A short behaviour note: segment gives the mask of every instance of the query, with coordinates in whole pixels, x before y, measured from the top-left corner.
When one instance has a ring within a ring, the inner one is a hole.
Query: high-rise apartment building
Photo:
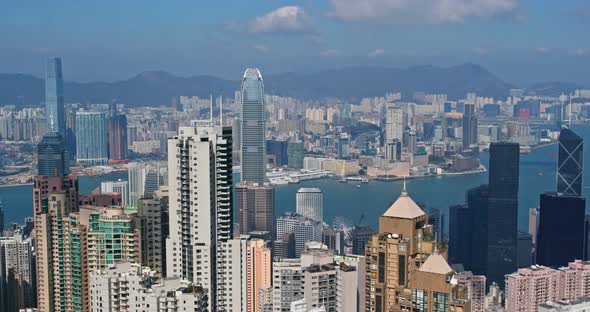
[[[66,135],[65,113],[63,88],[62,65],[61,58],[51,58],[47,61],[45,81],[45,101],[47,128],[48,132],[52,131],[52,129],[59,133],[62,137]]]
[[[478,120],[475,114],[475,105],[466,103],[464,106],[463,120],[462,131],[462,141],[463,149],[467,149],[471,146],[478,143]]]
[[[65,176],[69,174],[69,161],[65,144],[62,136],[57,132],[50,131],[42,137],[43,138],[37,147],[37,159],[38,175],[45,176]]]
[[[468,292],[468,297],[471,303],[471,312],[485,312],[486,288],[486,277],[482,275],[474,275],[471,271],[466,271],[453,275],[457,279],[457,283],[465,286]]]
[[[179,276],[208,290],[209,306],[214,311],[216,306],[228,308],[230,303],[226,295],[238,292],[241,288],[240,283],[230,284],[228,275],[240,262],[234,258],[232,265],[225,266],[226,254],[233,246],[241,250],[241,240],[233,242],[232,181],[232,137],[231,128],[199,123],[193,127],[180,127],[178,135],[168,139],[168,154],[170,234],[166,241],[166,269],[168,277]],[[233,309],[240,309],[239,303],[233,302]]]
[[[320,188],[299,188],[296,194],[296,212],[301,215],[315,221],[323,222],[323,194]]]
[[[241,160],[241,180],[245,182],[252,182],[260,185],[264,184],[266,177],[265,173],[266,165],[266,129],[265,116],[264,93],[264,86],[262,76],[259,70],[255,68],[247,68],[242,79],[241,94]]]
[[[137,207],[139,199],[144,195],[147,170],[144,164],[138,162],[128,163],[128,187],[129,193],[128,208],[134,209]]]
[[[402,109],[393,107],[389,107],[386,109],[385,124],[385,143],[389,143],[395,141],[402,142],[403,138],[404,126],[404,113]]]
[[[34,188],[35,214],[35,224],[34,233],[35,241],[37,284],[37,297],[38,311],[89,311],[88,300],[88,276],[87,227],[80,222],[80,215],[77,211],[78,207],[77,179],[73,178],[55,177],[36,177]]]
[[[291,302],[303,299],[303,287],[304,281],[303,276],[303,272],[300,259],[282,259],[278,261],[273,262],[273,277],[272,281],[273,287],[273,306],[273,312],[290,312]]]
[[[142,265],[147,266],[157,272],[158,276],[164,276],[166,273],[166,251],[165,240],[169,233],[168,187],[162,186],[149,197],[144,197],[139,200],[137,210],[137,217],[140,221],[141,225],[141,241]]]
[[[520,269],[515,273],[510,274],[506,276],[506,310],[517,312],[536,312],[538,305],[551,301],[555,301],[557,298],[558,276],[554,270],[543,266],[533,266],[533,267]]]
[[[89,165],[105,165],[108,161],[108,130],[106,117],[103,112],[82,112],[80,111],[76,113],[76,153],[78,162]]]
[[[31,238],[20,235],[13,235],[15,236],[5,237],[0,236],[0,311],[17,311],[24,308],[36,306],[36,287],[34,273],[35,259],[33,253],[33,243]]]
[[[207,291],[179,278],[159,279],[156,272],[140,265],[123,262],[102,270],[91,272],[89,277],[90,301],[90,309],[94,312],[123,312],[166,311],[187,311],[204,312],[209,311],[208,304]]]
[[[590,294],[590,263],[586,261],[577,260],[557,269],[553,269],[545,266],[535,265],[528,268],[522,268],[515,272],[506,276],[506,311],[510,311],[537,312],[539,305],[544,304],[549,301],[574,301],[583,298],[587,298]]]
[[[571,194],[581,196],[583,187],[583,139],[570,129],[565,127],[561,129],[559,137],[557,184],[557,192],[560,193]]]
[[[490,282],[494,281],[500,284],[504,283],[504,275],[515,271],[517,267],[516,259],[517,255],[516,243],[517,231],[518,201],[519,175],[519,163],[520,151],[518,143],[501,142],[490,144],[489,193],[487,215],[487,255],[485,275]]]
[[[247,234],[253,231],[265,231],[271,234],[271,238],[274,238],[274,199],[274,188],[270,185],[258,185],[254,183],[247,182],[240,183],[235,187],[236,195],[236,201],[239,230],[241,234]]]
[[[263,292],[271,287],[272,271],[271,252],[264,241],[260,239],[253,239],[248,242],[247,265],[247,286],[246,298],[241,298],[247,301],[248,311],[255,312],[260,312],[263,304],[261,299]]]
[[[577,259],[583,259],[584,255],[585,229],[585,198],[572,193],[568,194],[551,192],[553,193],[543,193],[540,197],[539,222],[539,230],[537,235],[536,254],[537,264],[554,267],[562,266]]]
[[[141,263],[141,230],[138,224],[132,215],[125,214],[124,207],[111,207],[107,208],[103,207],[83,206],[80,209],[81,218],[80,223],[88,227],[86,240],[87,244],[88,266],[89,271],[101,270],[109,267],[120,261],[127,261],[135,263]]]
[[[105,181],[101,182],[100,190],[101,194],[113,193],[117,193],[121,195],[121,201],[122,205],[129,205],[129,200],[128,181],[124,181],[119,179],[118,181]]]

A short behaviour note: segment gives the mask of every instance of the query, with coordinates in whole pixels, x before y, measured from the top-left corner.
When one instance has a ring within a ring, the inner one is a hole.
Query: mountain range
[[[320,99],[328,97],[334,97],[353,101],[363,97],[383,96],[387,92],[400,91],[405,98],[411,98],[414,92],[421,91],[428,93],[447,93],[450,99],[461,99],[470,91],[482,96],[490,96],[496,98],[505,98],[514,86],[503,81],[483,67],[475,64],[464,64],[450,67],[424,66],[416,66],[403,69],[378,67],[354,67],[321,71],[309,74],[287,73],[264,76],[265,93],[304,99]],[[211,94],[216,95],[233,96],[234,92],[240,88],[240,79],[229,80],[207,75],[180,77],[164,71],[146,71],[128,79],[114,82],[64,82],[64,94],[66,102],[94,103],[109,103],[114,99],[129,106],[146,106],[169,105],[172,98],[183,95],[205,97]],[[28,74],[0,74],[0,104],[39,105],[44,101],[44,80]],[[534,85],[530,92],[537,94],[563,92],[570,92],[579,85],[555,82]]]

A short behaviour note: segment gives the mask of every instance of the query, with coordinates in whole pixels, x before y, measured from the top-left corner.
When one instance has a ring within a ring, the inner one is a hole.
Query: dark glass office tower
[[[52,131],[52,119],[53,121],[55,131],[64,137],[66,130],[63,89],[62,66],[61,58],[52,58],[47,61],[45,86],[47,130]]]
[[[109,160],[116,161],[123,161],[127,159],[127,119],[125,115],[119,113],[116,107],[116,103],[112,103],[110,107],[108,119],[108,152]]]
[[[477,144],[478,140],[477,135],[477,119],[475,116],[475,104],[465,104],[464,107],[463,123],[462,128],[462,138],[463,148],[467,149],[473,144]]]
[[[517,237],[518,198],[519,178],[519,161],[520,151],[518,143],[505,142],[491,143],[490,150],[489,181],[489,198],[487,218],[487,253],[486,276],[489,281],[504,285],[504,275],[516,271],[517,267],[516,261],[517,257],[516,241]]]
[[[38,175],[43,176],[67,176],[69,173],[69,162],[63,138],[58,132],[49,132],[44,135],[37,147],[38,169]]]
[[[472,253],[471,251],[473,227],[473,210],[466,205],[456,205],[449,208],[450,213],[449,226],[449,246],[448,250],[449,254],[449,262],[453,264],[462,264],[466,270],[471,270],[471,257]]]
[[[469,210],[471,210],[472,217],[471,250],[471,265],[470,269],[476,274],[481,275],[486,273],[488,249],[488,213],[489,191],[488,185],[482,185],[467,191],[467,205]]]
[[[3,236],[4,226],[4,213],[2,201],[0,199],[0,236]]]
[[[577,259],[583,259],[584,255],[585,217],[585,198],[579,196],[567,194],[550,192],[541,194],[540,199],[540,208],[539,229],[537,239],[537,263],[541,265],[557,267],[567,265],[567,263]]]
[[[583,179],[583,139],[570,129],[565,127],[561,129],[559,140],[558,166],[557,183],[557,192],[560,193],[571,194],[580,196],[582,195]]]
[[[266,143],[267,154],[275,156],[275,166],[277,167],[288,166],[288,141],[280,140],[267,140]]]

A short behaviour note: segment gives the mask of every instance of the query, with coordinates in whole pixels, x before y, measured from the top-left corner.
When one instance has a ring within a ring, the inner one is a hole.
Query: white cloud
[[[590,55],[590,49],[588,48],[580,48],[572,50],[571,49],[570,53],[577,56],[583,56]]]
[[[311,21],[309,16],[305,10],[298,6],[285,6],[266,14],[255,18],[248,23],[247,28],[250,33],[260,33],[293,32],[293,33],[300,32],[309,32],[311,27]]]
[[[254,45],[253,48],[259,52],[264,53],[268,53],[270,50],[268,46],[257,44],[258,45]]]
[[[344,53],[340,50],[334,49],[329,49],[320,52],[320,56],[327,57],[333,57],[342,56],[343,54]]]
[[[472,49],[472,53],[479,55],[484,55],[488,54],[489,51],[485,48],[479,47]]]
[[[395,23],[451,23],[463,21],[465,18],[473,16],[480,17],[487,17],[499,14],[513,11],[517,6],[518,0],[330,0],[332,8],[330,15],[345,20],[378,20]]]
[[[371,58],[375,58],[381,56],[386,53],[385,49],[381,48],[380,48],[373,50],[368,53],[368,57]]]
[[[551,50],[551,49],[544,47],[539,47],[535,49],[535,52],[542,54],[546,54],[552,51]]]

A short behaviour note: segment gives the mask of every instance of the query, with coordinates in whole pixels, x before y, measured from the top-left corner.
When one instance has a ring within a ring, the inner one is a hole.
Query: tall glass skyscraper
[[[559,140],[558,164],[557,185],[557,192],[560,193],[582,196],[583,164],[583,139],[570,129],[565,127],[561,129]]]
[[[51,123],[53,119],[55,131],[61,134],[63,138],[66,133],[64,103],[63,88],[62,67],[62,63],[60,58],[52,58],[47,61],[45,85],[46,107],[47,130],[51,132]]]
[[[103,112],[77,112],[76,117],[76,136],[77,162],[93,165],[105,165],[108,161],[108,144],[107,123],[105,115]]]
[[[38,175],[43,176],[65,176],[69,174],[69,161],[66,156],[67,154],[63,138],[58,132],[49,132],[43,136],[42,141],[37,145],[38,165]]]
[[[504,142],[490,144],[489,187],[489,192],[487,220],[487,251],[486,276],[490,282],[494,281],[501,285],[504,285],[504,276],[517,270],[516,260],[517,256],[516,242],[517,233],[519,170],[520,147],[518,143]]]
[[[241,165],[241,180],[244,182],[253,182],[262,185],[265,180],[266,154],[265,129],[264,86],[262,76],[259,70],[255,68],[248,68],[243,77],[241,89]]]

